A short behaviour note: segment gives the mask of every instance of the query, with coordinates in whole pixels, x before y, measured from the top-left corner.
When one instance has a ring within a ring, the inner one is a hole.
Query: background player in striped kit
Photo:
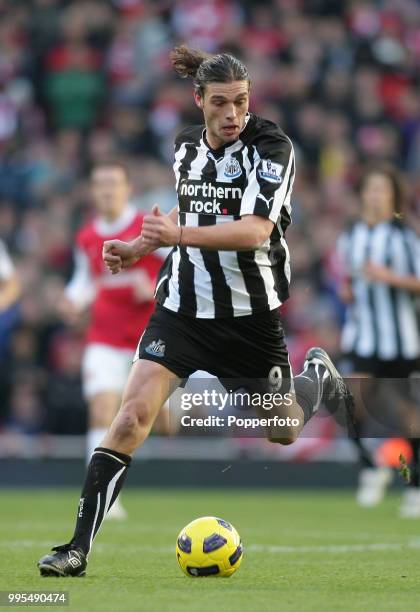
[[[71,541],[42,558],[38,565],[42,575],[83,575],[94,536],[122,486],[133,452],[146,438],[161,406],[171,392],[171,386],[198,369],[207,371],[222,380],[235,378],[253,392],[270,390],[290,393],[293,402],[281,406],[280,416],[298,420],[298,424],[267,430],[270,441],[291,444],[324,399],[343,400],[347,405],[351,399],[341,377],[324,351],[315,347],[308,351],[304,372],[293,379],[277,307],[287,298],[290,275],[289,256],[284,236],[290,220],[290,200],[295,168],[292,143],[280,128],[271,122],[248,112],[250,80],[246,67],[234,57],[225,54],[210,56],[181,46],[172,53],[173,67],[180,76],[194,78],[194,102],[203,110],[205,125],[184,129],[176,139],[174,167],[179,206],[168,215],[162,215],[157,205],[145,219],[141,235],[133,241],[110,240],[104,243],[104,259],[113,274],[132,265],[142,257],[161,246],[174,247],[160,275],[157,287],[158,305],[142,337],[124,394],[122,406],[101,446],[93,454],[80,501],[75,531]]]
[[[400,177],[396,169],[385,163],[377,163],[368,169],[362,178],[360,187],[361,205],[361,216],[351,229],[339,238],[338,248],[346,274],[341,290],[341,297],[348,304],[347,313],[342,335],[342,348],[354,377],[371,376],[379,378],[405,378],[420,371],[420,339],[415,297],[420,293],[420,243],[415,233],[404,221],[404,195]],[[357,439],[362,463],[357,498],[361,506],[373,506],[380,502],[393,474],[389,468],[376,466],[373,458],[361,441]],[[419,441],[412,438],[413,462],[411,485],[405,492],[400,514],[405,517],[420,516],[419,459]]]
[[[137,235],[143,221],[143,214],[130,204],[131,186],[125,165],[115,160],[108,160],[94,166],[91,172],[91,190],[95,213],[80,229],[76,237],[74,273],[67,286],[59,306],[62,317],[70,324],[81,324],[88,308],[90,319],[86,332],[86,345],[82,365],[83,390],[89,409],[86,451],[87,462],[89,462],[93,452],[103,439],[119,407],[123,390],[132,362],[133,352],[154,308],[154,284],[163,260],[156,254],[149,254],[118,278],[108,275],[102,259],[102,246],[105,239],[118,235],[122,240],[130,240]],[[125,510],[118,498],[107,517],[120,519],[125,517]],[[159,425],[167,432],[168,414],[162,411]]]

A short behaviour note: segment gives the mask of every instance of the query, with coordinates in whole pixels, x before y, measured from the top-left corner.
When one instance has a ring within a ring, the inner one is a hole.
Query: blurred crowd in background
[[[56,303],[72,270],[72,250],[76,228],[91,214],[87,172],[93,161],[120,157],[130,168],[136,205],[148,210],[155,201],[167,212],[176,204],[172,168],[174,134],[185,124],[201,122],[201,116],[193,104],[191,84],[172,75],[167,54],[180,41],[213,53],[227,50],[244,60],[253,79],[251,110],[278,123],[293,140],[297,158],[297,174],[293,198],[293,224],[287,235],[292,258],[292,296],[282,310],[293,367],[299,369],[308,346],[320,344],[337,357],[343,309],[336,294],[335,242],[341,230],[358,215],[357,180],[368,159],[388,159],[402,170],[410,190],[406,219],[415,225],[420,216],[420,5],[417,0],[148,0],[0,0],[0,236],[10,251],[23,292],[17,304],[0,312],[0,431],[83,433],[86,426],[79,371],[83,344],[82,329],[67,329],[57,316]]]

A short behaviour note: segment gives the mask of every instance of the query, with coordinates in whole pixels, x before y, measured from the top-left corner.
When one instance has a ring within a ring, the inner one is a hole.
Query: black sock
[[[294,378],[294,385],[297,401],[301,407],[304,413],[304,422],[306,423],[318,409],[321,401],[324,390],[324,384],[328,382],[329,376],[327,369],[323,366],[319,364],[311,364],[305,368],[301,374]]]
[[[420,446],[420,439],[409,439],[412,450],[413,455],[411,464],[410,469],[410,480],[409,484],[410,486],[418,488],[420,484],[419,456]]]
[[[88,469],[78,508],[76,525],[73,537],[70,543],[72,546],[80,548],[88,555],[92,542],[105,516],[117,497],[122,487],[131,460],[130,456],[116,451],[101,447],[97,447],[94,451]]]

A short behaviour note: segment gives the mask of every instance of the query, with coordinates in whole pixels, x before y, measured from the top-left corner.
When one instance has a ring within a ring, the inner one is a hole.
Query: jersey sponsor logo
[[[223,213],[221,208],[222,204],[216,200],[204,202],[200,200],[190,200],[190,212],[210,214],[227,214],[227,211]]]
[[[207,215],[238,215],[240,210],[241,201],[243,192],[241,187],[221,182],[209,183],[211,182],[198,182],[182,179],[178,190],[179,206],[181,212],[195,213]]]
[[[224,171],[224,175],[225,177],[233,179],[238,177],[242,174],[242,170],[238,160],[237,160],[231,156],[226,163]]]
[[[265,180],[272,183],[282,183],[282,173],[284,166],[280,164],[267,160],[263,159],[261,162],[261,167],[258,171],[260,177]]]
[[[197,196],[222,199],[235,198],[242,198],[242,189],[239,187],[226,186],[221,184],[216,185],[212,183],[195,183],[182,180],[180,190],[180,195]]]
[[[146,352],[151,355],[158,357],[164,357],[165,353],[166,345],[164,341],[160,339],[153,341],[145,348]]]

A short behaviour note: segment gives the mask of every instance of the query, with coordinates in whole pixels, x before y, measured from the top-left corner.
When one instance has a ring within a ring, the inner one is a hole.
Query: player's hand
[[[389,267],[374,264],[370,262],[365,265],[363,269],[363,273],[366,279],[373,282],[381,282],[387,284],[392,285],[394,281],[394,275],[391,269],[387,268]]]
[[[179,242],[181,228],[173,222],[171,218],[167,215],[162,214],[158,206],[156,204],[152,210],[152,214],[145,216],[142,229],[141,236],[145,244],[155,248],[170,246],[176,246]]]
[[[134,246],[133,242],[125,242],[117,239],[104,242],[102,256],[107,268],[111,271],[112,274],[116,274],[122,270],[129,267],[135,263],[141,256]]]

